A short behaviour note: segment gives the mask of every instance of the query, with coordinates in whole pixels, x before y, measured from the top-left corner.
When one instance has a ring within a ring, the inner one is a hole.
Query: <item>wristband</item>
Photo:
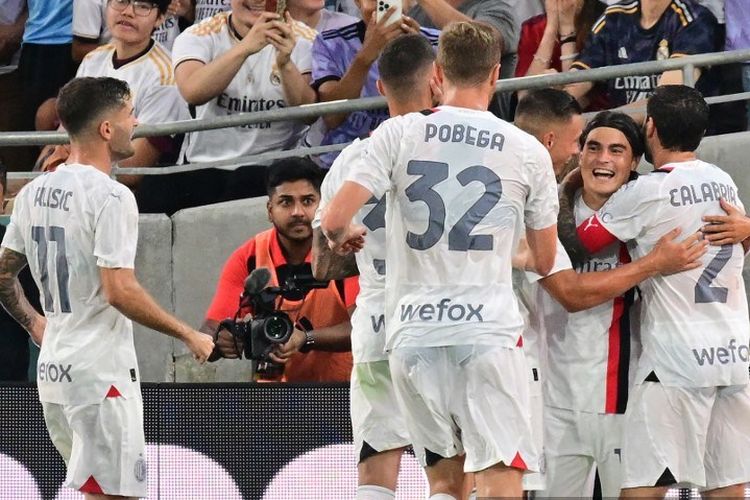
[[[299,352],[306,353],[310,351],[313,347],[315,343],[314,335],[312,335],[312,331],[303,331],[305,338],[305,343],[299,348]]]
[[[566,61],[575,59],[579,54],[578,52],[577,52],[566,55],[561,55],[560,58],[561,61]]]
[[[550,59],[546,59],[541,57],[536,54],[534,54],[533,59],[538,61],[545,65],[545,66],[549,65],[550,61]]]
[[[571,35],[565,36],[564,38],[560,38],[560,45],[563,45],[569,43],[575,43],[577,40],[575,33]]]

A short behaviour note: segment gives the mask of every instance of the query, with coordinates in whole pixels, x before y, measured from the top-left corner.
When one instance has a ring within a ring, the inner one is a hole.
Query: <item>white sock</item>
[[[454,496],[447,494],[443,493],[439,493],[429,497],[429,500],[459,500],[454,497]]]
[[[477,491],[473,489],[468,498],[468,500],[477,500]]]
[[[355,500],[391,500],[395,499],[395,492],[385,487],[374,485],[360,485],[357,489]]]

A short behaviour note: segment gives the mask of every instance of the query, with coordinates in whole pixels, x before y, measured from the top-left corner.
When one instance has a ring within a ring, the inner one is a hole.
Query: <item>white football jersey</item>
[[[139,394],[138,373],[131,321],[109,304],[102,288],[100,268],[133,268],[138,237],[138,212],[134,196],[128,188],[90,165],[60,165],[56,171],[42,175],[25,186],[16,198],[11,220],[1,245],[26,256],[30,270],[38,288],[47,322],[37,366],[37,380],[40,400],[53,403],[78,405],[101,402],[113,384],[124,397]]]
[[[118,68],[114,67],[113,62],[115,47],[111,44],[104,45],[87,54],[77,71],[77,76],[112,77],[126,81],[130,87],[134,106],[134,113],[141,124],[156,124],[184,119],[188,117],[187,105],[176,86],[169,53],[158,42],[154,42],[150,50],[140,57]]]
[[[518,298],[520,310],[524,319],[523,342],[524,353],[529,370],[529,378],[532,395],[542,393],[542,385],[548,377],[548,337],[551,331],[565,324],[567,313],[563,307],[545,291],[539,282],[543,277],[536,273],[513,269],[513,282],[514,292]],[[554,266],[547,276],[551,276],[559,272],[573,268],[568,255],[560,242],[558,242]]]
[[[201,131],[188,134],[183,147],[188,162],[204,162],[226,160],[245,155],[288,149],[298,144],[307,127],[301,122],[280,121],[259,123],[240,127]],[[248,57],[226,89],[207,103],[196,107],[196,118],[200,119],[283,108],[286,104],[280,75],[276,66],[276,49],[270,44],[260,51]],[[230,13],[225,12],[190,27],[176,39],[173,49],[173,64],[175,68],[184,61],[197,60],[207,64],[240,41],[229,24]],[[293,26],[297,41],[291,57],[301,74],[311,73],[311,59],[312,41],[316,33],[302,23],[296,22]]]
[[[664,385],[697,387],[722,386],[747,383],[750,357],[750,325],[745,288],[742,273],[744,258],[742,246],[738,245],[712,246],[702,259],[704,267],[668,276],[658,276],[645,281],[640,285],[644,303],[641,324],[642,355],[638,361],[637,380],[643,380],[652,370]],[[697,160],[668,165],[625,185],[610,198],[597,215],[598,222],[610,233],[622,241],[635,240],[634,257],[642,257],[653,248],[659,237],[678,226],[682,229],[682,237],[686,237],[702,228],[702,216],[723,214],[718,198],[723,198],[744,210],[735,184],[729,175],[716,166]],[[584,241],[587,231],[581,231]]]
[[[545,384],[546,398],[545,404],[552,407],[596,413],[624,413],[627,400],[630,368],[631,310],[635,293],[631,292],[589,309],[573,313],[566,313],[567,317],[560,326],[548,330],[549,374]],[[612,270],[630,261],[628,252],[624,243],[616,241],[592,256],[590,260],[575,270],[580,273]],[[578,194],[574,206],[576,224],[581,224],[595,214]]]
[[[369,362],[387,359],[385,351],[385,217],[386,203],[385,198],[377,199],[373,197],[354,217],[354,223],[363,225],[368,229],[364,248],[355,254],[359,275],[359,284],[360,290],[356,300],[356,308],[351,318],[352,328],[352,354],[355,363]],[[334,162],[323,181],[321,188],[321,198],[314,225],[319,226],[320,213],[331,200],[346,180],[353,163],[360,161],[368,140],[357,139],[344,149]]]
[[[386,304],[387,349],[405,346],[437,346],[475,344],[517,346],[524,324],[512,288],[511,256],[517,245],[521,220],[531,229],[543,229],[556,224],[558,208],[557,191],[549,154],[536,139],[490,113],[442,105],[431,112],[414,113],[390,119],[373,132],[361,162],[353,166],[349,179],[362,185],[379,198],[389,191],[391,196],[386,208],[387,257]]]
[[[175,40],[180,33],[179,21],[177,17],[166,14],[164,22],[155,29],[151,38],[158,42],[169,51],[171,51]]]
[[[231,0],[195,0],[195,19],[194,24],[198,24],[204,20],[212,17],[220,13],[228,11],[231,9]]]

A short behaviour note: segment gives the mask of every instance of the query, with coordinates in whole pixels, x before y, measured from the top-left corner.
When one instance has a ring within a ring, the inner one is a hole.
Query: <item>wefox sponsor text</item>
[[[463,321],[468,322],[472,321],[483,322],[483,318],[481,314],[484,304],[475,305],[470,303],[465,304],[451,303],[451,299],[447,298],[443,298],[437,304],[402,304],[400,318],[402,322],[418,319],[422,321],[447,321],[458,322]]]
[[[731,363],[744,362],[750,361],[750,346],[742,344],[738,345],[736,339],[732,338],[727,346],[712,347],[697,349],[692,349],[694,355],[699,366],[709,365],[712,366],[718,363],[724,365]]]

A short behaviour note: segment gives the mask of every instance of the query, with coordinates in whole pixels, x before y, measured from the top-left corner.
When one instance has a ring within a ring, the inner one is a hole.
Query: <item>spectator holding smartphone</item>
[[[187,102],[195,108],[194,117],[201,119],[247,112],[263,111],[315,102],[315,93],[310,86],[312,40],[315,32],[286,13],[284,18],[275,12],[266,12],[264,0],[231,0],[232,11],[220,13],[186,30],[176,40],[173,49],[173,60],[178,88]],[[280,122],[266,122],[225,129],[194,132],[188,135],[183,150],[185,159],[190,162],[206,162],[232,159],[240,156],[294,148],[307,128],[303,122]],[[192,175],[195,188],[184,202],[183,207],[231,199],[265,195],[265,167],[251,164],[230,173],[216,169],[199,171]]]
[[[376,9],[378,2],[374,0],[356,0],[362,16],[360,21],[335,30],[324,31],[317,36],[313,45],[313,87],[317,90],[320,101],[329,101],[379,96],[376,84],[379,75],[376,63],[387,42],[405,33],[421,33],[436,47],[439,31],[432,29],[422,28],[410,17],[404,16],[395,23],[391,17],[395,15],[395,8],[389,9],[381,19],[377,18]],[[322,145],[347,143],[372,131],[389,116],[386,110],[371,110],[324,116],[325,130],[322,140]],[[329,153],[319,157],[319,164],[325,168],[329,168],[338,153]],[[307,144],[318,145],[317,138],[308,137]]]

